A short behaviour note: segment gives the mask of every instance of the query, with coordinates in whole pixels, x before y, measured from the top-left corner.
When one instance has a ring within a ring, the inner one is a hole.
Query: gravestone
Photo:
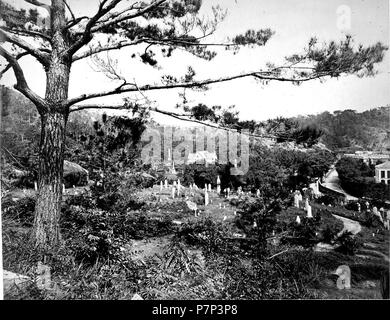
[[[257,189],[256,194],[257,197],[260,197],[260,191],[261,190]]]
[[[176,198],[175,197],[176,189],[173,185],[171,195],[172,195],[172,199]]]
[[[301,220],[299,216],[297,214],[296,223],[299,224],[301,223]]]
[[[205,205],[206,207],[209,203],[209,196],[207,190],[205,193]]]
[[[36,192],[38,189],[38,187],[37,182],[34,182],[34,188]]]
[[[351,271],[349,266],[345,265],[340,265],[337,269],[333,274],[337,275],[339,276],[336,283],[339,290],[347,289],[351,289]]]
[[[163,189],[163,181],[160,181],[160,193]]]
[[[165,187],[167,190],[168,186],[168,181],[169,180],[165,179]]]
[[[309,205],[308,204],[307,211],[307,218],[313,218],[312,213],[312,207]]]
[[[51,287],[51,273],[50,266],[43,264],[39,260],[38,265],[36,271],[37,276],[36,279],[36,286],[41,290],[46,289],[50,289]]]
[[[305,198],[305,210],[307,211],[309,206],[309,202],[308,198]]]
[[[187,206],[190,210],[194,211],[196,217],[197,208],[197,204],[191,201],[186,201]]]
[[[211,184],[209,182],[208,187],[208,191],[211,192],[212,190]]]
[[[299,208],[299,197],[297,193],[294,195],[294,206],[297,208]]]

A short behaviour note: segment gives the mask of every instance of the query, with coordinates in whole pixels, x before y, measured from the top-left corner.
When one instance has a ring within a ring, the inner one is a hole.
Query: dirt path
[[[332,214],[335,218],[341,220],[344,226],[342,230],[338,233],[338,236],[347,231],[355,235],[360,232],[362,228],[359,222],[343,217],[333,214]],[[334,250],[337,246],[326,243],[321,242],[316,245],[315,251],[320,252],[328,252]]]
[[[344,228],[340,231],[338,235],[340,235],[343,233],[347,231],[355,235],[360,232],[362,228],[359,222],[343,217],[333,214],[332,214],[335,218],[340,220],[343,222]]]
[[[324,181],[323,186],[333,190],[344,194],[347,200],[357,200],[359,199],[347,193],[342,189],[340,185],[339,178],[337,170],[333,167],[327,175]]]

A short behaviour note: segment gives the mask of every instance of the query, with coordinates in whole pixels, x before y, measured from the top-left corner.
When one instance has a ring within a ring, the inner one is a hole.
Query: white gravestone
[[[208,191],[211,192],[212,190],[211,184],[208,184]]]
[[[298,194],[295,194],[294,197],[294,206],[297,208],[299,208],[299,198]]]
[[[172,194],[171,192],[172,196],[172,200],[173,199],[175,198],[176,188],[175,187],[172,187]]]
[[[34,182],[34,188],[36,192],[38,189],[38,187],[37,182]]]
[[[348,265],[342,265],[337,268],[337,269],[334,273],[334,274],[339,276],[336,283],[337,284],[337,288],[341,290],[346,289],[351,289],[351,271]]]
[[[167,190],[168,186],[168,181],[169,180],[165,179],[165,187]]]
[[[312,207],[309,205],[308,204],[307,211],[307,218],[313,218],[312,213]]]
[[[297,216],[296,221],[297,224],[300,224],[301,222],[301,220],[299,216]]]
[[[309,205],[309,201],[307,197],[305,200],[305,209],[307,212]]]
[[[209,196],[207,190],[205,193],[205,205],[206,207],[209,203]]]
[[[163,189],[163,181],[160,181],[160,193]]]
[[[197,214],[197,204],[191,201],[186,201],[186,203],[189,209],[193,211],[194,211],[195,215],[196,218]]]

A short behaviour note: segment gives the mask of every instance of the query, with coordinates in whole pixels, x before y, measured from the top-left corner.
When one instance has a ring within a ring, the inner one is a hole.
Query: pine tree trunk
[[[43,249],[50,249],[57,245],[60,239],[59,222],[61,208],[62,196],[63,162],[65,135],[67,116],[60,113],[48,113],[43,115],[41,119],[42,122],[40,148],[39,173],[37,202],[36,203],[33,231],[33,241],[36,247]]]
[[[69,80],[71,65],[71,58],[64,53],[68,49],[70,44],[69,35],[66,31],[63,31],[66,24],[64,1],[58,0],[53,0],[51,6],[51,12],[52,50],[49,65],[45,68],[46,74],[46,85],[45,102],[47,103],[45,111],[41,113],[41,131],[38,188],[38,194],[36,203],[34,223],[33,227],[32,240],[36,247],[45,250],[50,250],[58,244],[60,239],[59,221],[60,217],[62,197],[63,169],[65,137],[66,126],[69,110],[63,103],[68,97]]]

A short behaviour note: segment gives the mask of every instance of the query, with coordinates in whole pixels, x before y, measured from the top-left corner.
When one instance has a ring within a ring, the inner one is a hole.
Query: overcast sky
[[[262,68],[266,62],[277,62],[288,54],[301,52],[311,36],[316,36],[320,41],[337,40],[342,39],[346,33],[353,35],[356,42],[366,45],[374,44],[378,41],[388,45],[389,39],[389,9],[388,0],[255,0],[238,0],[210,1],[204,0],[203,14],[208,14],[211,5],[219,4],[228,10],[228,15],[212,39],[222,41],[227,37],[244,32],[248,29],[257,29],[270,27],[275,33],[266,46],[256,49],[243,49],[236,55],[222,50],[216,58],[208,62],[193,57],[176,50],[170,59],[163,59],[159,61],[163,69],[157,70],[130,58],[135,49],[118,50],[112,55],[117,59],[120,72],[130,80],[135,79],[139,85],[156,81],[162,73],[183,75],[190,64],[197,73],[197,79],[216,77]],[[354,109],[360,111],[386,105],[390,102],[389,95],[389,54],[386,52],[385,61],[379,65],[379,74],[373,78],[360,79],[354,76],[328,80],[324,84],[317,81],[305,83],[298,87],[287,83],[275,82],[265,86],[260,85],[253,79],[246,79],[213,85],[208,91],[199,93],[188,93],[188,97],[192,104],[202,103],[223,106],[236,105],[242,119],[262,120],[279,116],[293,116],[345,109]],[[70,97],[86,92],[95,92],[101,89],[106,90],[115,86],[102,74],[96,73],[90,61],[74,63],[71,76]],[[30,58],[22,58],[21,63],[31,87],[44,96],[45,80],[43,69]],[[147,93],[148,97],[158,107],[173,111],[173,106],[181,101],[176,90]],[[98,1],[90,0],[78,1],[69,1],[76,14],[85,15],[95,11]],[[121,96],[87,101],[93,103],[117,104],[121,102]],[[8,72],[1,81],[10,86],[14,80],[12,72]],[[158,116],[156,120],[167,123],[172,123],[166,117]],[[21,0],[9,1],[19,6],[24,2]],[[350,10],[350,24],[347,16]],[[32,6],[22,4],[28,9]]]

